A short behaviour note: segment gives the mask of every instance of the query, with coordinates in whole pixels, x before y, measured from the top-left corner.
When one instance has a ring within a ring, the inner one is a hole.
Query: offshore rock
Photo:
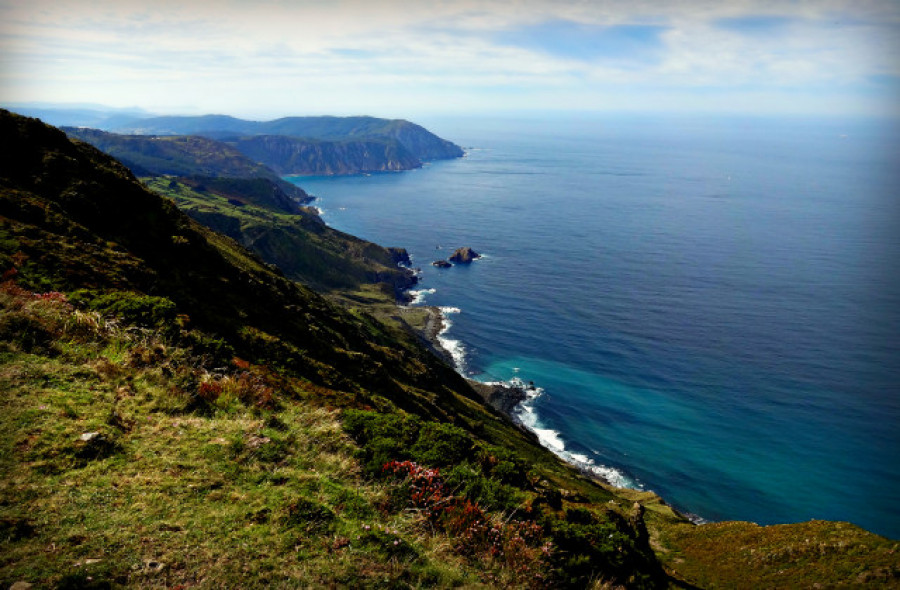
[[[463,264],[467,264],[480,257],[480,255],[469,247],[463,247],[456,250],[449,258],[450,261]]]
[[[440,268],[448,268],[452,267],[452,264],[445,260],[437,260],[432,263],[433,266]]]

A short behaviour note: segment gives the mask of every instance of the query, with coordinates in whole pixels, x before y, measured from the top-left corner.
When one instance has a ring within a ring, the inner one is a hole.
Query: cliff
[[[249,158],[264,164],[280,174],[333,175],[406,170],[421,167],[422,162],[398,142],[383,140],[352,140],[334,141],[312,140],[276,135],[261,135],[242,138],[228,142]]]
[[[581,476],[485,405],[462,377],[420,346],[410,331],[377,321],[361,306],[340,307],[275,270],[233,240],[196,223],[167,199],[145,188],[125,167],[99,151],[39,122],[0,111],[0,420],[0,584],[29,583],[44,587],[195,586],[224,587],[433,586],[584,587],[598,583],[628,587],[892,585],[898,577],[897,544],[844,523],[815,522],[767,528],[741,522],[694,526],[649,492],[613,489]]]

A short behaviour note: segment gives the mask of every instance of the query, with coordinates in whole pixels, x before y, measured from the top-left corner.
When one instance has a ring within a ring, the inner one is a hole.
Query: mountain
[[[151,136],[114,134],[95,129],[64,127],[64,131],[70,136],[90,144],[120,160],[139,176],[166,175],[192,178],[203,184],[221,186],[228,183],[228,188],[238,199],[243,195],[248,202],[275,208],[287,212],[296,212],[298,203],[308,202],[311,198],[301,189],[281,179],[279,175],[265,166],[251,160],[230,145],[203,137],[195,136]],[[249,183],[237,182],[236,178],[253,182]]]
[[[238,587],[730,587],[891,586],[899,577],[896,543],[844,523],[814,522],[768,527],[732,522],[695,526],[650,492],[615,489],[582,476],[482,402],[480,393],[401,326],[381,323],[359,306],[341,307],[273,269],[231,239],[200,225],[106,154],[39,122],[0,111],[0,464],[0,585],[81,588],[173,586]]]
[[[195,223],[167,200],[147,190],[121,164],[87,144],[71,142],[62,131],[0,112],[0,219],[0,267],[5,268],[0,329],[4,345],[1,459],[7,483],[2,490],[3,583],[25,576],[55,585],[93,571],[107,583],[137,584],[166,565],[168,583],[257,586],[293,570],[303,585],[370,585],[389,574],[418,585],[465,579],[515,579],[517,566],[534,562],[555,525],[560,542],[574,547],[545,564],[543,576],[579,580],[602,570],[607,577],[650,584],[662,574],[646,542],[619,515],[580,515],[581,524],[567,525],[549,509],[528,508],[528,517],[503,524],[498,511],[547,494],[551,506],[561,506],[559,486],[600,505],[615,496],[579,476],[504,419],[487,409],[465,380],[404,330],[383,325],[363,312],[338,308],[311,290],[279,275],[231,240]],[[416,471],[407,457],[458,467],[446,490],[427,502],[438,536],[423,536],[426,523],[402,509],[422,501],[400,485],[392,499],[376,491],[379,482],[403,475],[373,467],[391,458],[436,485],[444,479]],[[252,561],[267,553],[270,572],[242,582],[229,561],[240,558],[244,530],[254,529]],[[332,565],[336,557],[356,573],[295,571],[298,547],[308,561]],[[480,565],[492,546],[482,523],[492,522],[511,558]],[[78,494],[108,495],[110,501],[71,502],[57,479],[78,478]],[[345,437],[310,428],[315,419],[335,423],[334,406],[345,408]],[[145,523],[133,506],[156,510],[158,497],[169,497],[167,516]],[[577,532],[615,540],[587,551],[566,538]],[[198,455],[190,442],[163,432],[179,424],[200,435]],[[32,404],[48,402],[66,409],[60,414],[33,414]],[[148,546],[140,529],[164,525],[165,532]],[[174,492],[193,481],[202,501]],[[55,541],[61,560],[47,560],[42,548]],[[47,389],[43,370],[68,377]],[[48,496],[67,516],[48,519]],[[178,446],[168,468],[154,458]],[[90,568],[72,569],[77,556],[90,556]],[[566,573],[564,560],[578,558],[579,570]],[[170,476],[190,466],[193,475],[181,481]],[[239,508],[224,526],[217,515],[232,511]],[[195,545],[214,553],[181,553]],[[387,575],[381,565],[401,556]],[[373,465],[363,482],[359,464]],[[359,451],[349,453],[350,435]],[[338,454],[343,468],[330,467]],[[476,543],[464,535],[485,535]]]
[[[460,147],[437,136],[420,126],[405,120],[393,120],[370,117],[291,117],[263,122],[249,121],[222,115],[207,115],[198,117],[159,117],[139,119],[117,130],[122,133],[173,135],[200,135],[217,139],[235,140],[244,137],[260,135],[283,136],[306,140],[318,140],[317,145],[326,151],[354,150],[357,154],[370,149],[372,159],[379,152],[387,149],[377,164],[367,163],[368,170],[392,170],[396,164],[402,162],[406,169],[417,167],[424,161],[460,157],[465,154]],[[285,162],[283,143],[270,145],[274,152],[270,152],[265,142],[250,143],[257,160],[274,167],[284,169],[283,165],[273,165],[273,162]],[[311,174],[320,169],[328,169],[328,164],[317,164],[304,168],[293,168],[294,172]],[[329,142],[338,142],[332,146],[322,147]],[[377,141],[382,145],[377,147],[371,141]],[[360,167],[355,171],[366,171]]]
[[[154,117],[136,120],[116,131],[128,133],[182,135],[193,134],[209,136],[283,135],[292,137],[335,141],[339,140],[381,138],[395,140],[417,158],[428,160],[459,157],[463,155],[463,150],[451,142],[440,138],[420,126],[405,120],[376,118],[367,116],[347,117],[320,116],[306,117],[287,117],[265,122],[249,121],[223,115],[207,115],[198,117],[182,116]]]

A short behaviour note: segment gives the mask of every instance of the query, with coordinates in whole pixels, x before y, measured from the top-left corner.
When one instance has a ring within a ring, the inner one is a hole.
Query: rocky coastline
[[[479,394],[487,405],[506,417],[514,424],[530,436],[536,438],[534,434],[529,430],[516,418],[514,410],[519,404],[527,399],[529,387],[525,385],[519,386],[503,382],[483,382],[467,379],[472,388]],[[438,337],[444,329],[445,325],[441,309],[434,306],[422,306],[427,313],[425,327],[419,334],[430,350],[452,365],[454,360],[450,352],[444,348]]]

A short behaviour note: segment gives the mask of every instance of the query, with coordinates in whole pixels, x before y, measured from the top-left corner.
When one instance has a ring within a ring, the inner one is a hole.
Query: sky
[[[0,0],[0,104],[39,102],[139,107],[160,114],[222,113],[259,119],[305,114],[398,116],[506,112],[643,112],[900,116],[900,0],[596,0],[592,1],[508,0],[487,1],[293,0],[226,1],[158,0]]]

